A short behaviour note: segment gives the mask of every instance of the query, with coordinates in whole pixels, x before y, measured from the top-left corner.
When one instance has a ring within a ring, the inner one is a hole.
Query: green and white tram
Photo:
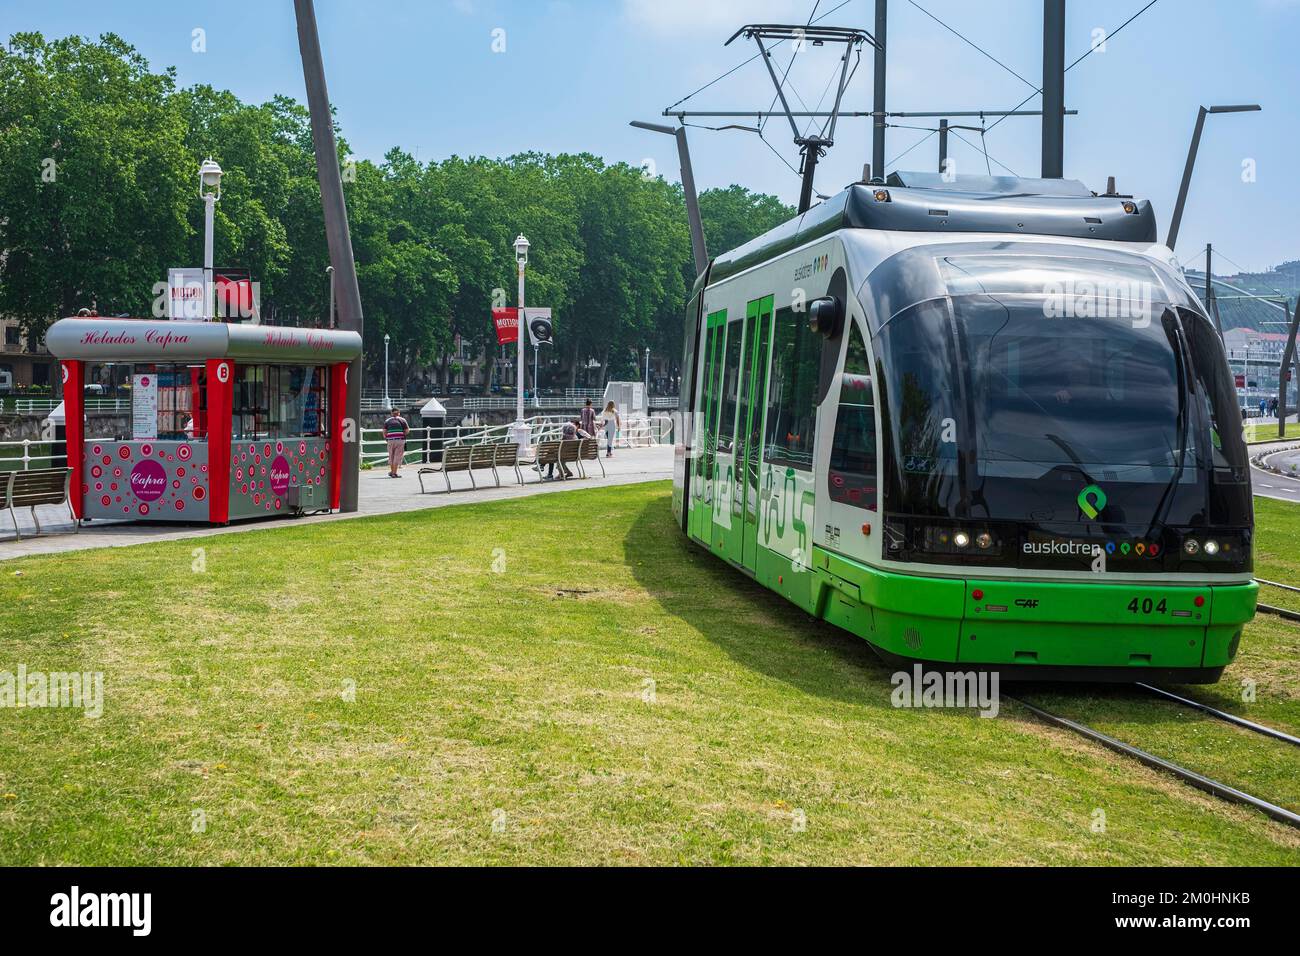
[[[1248,461],[1221,339],[1157,235],[1149,202],[1091,193],[1078,182],[903,173],[882,184],[858,184],[711,263],[697,281],[688,311],[683,386],[684,427],[675,462],[673,510],[690,539],[805,610],[863,637],[886,659],[963,669],[996,669],[1006,677],[1213,682],[1232,659],[1256,604],[1251,555],[1253,517]]]

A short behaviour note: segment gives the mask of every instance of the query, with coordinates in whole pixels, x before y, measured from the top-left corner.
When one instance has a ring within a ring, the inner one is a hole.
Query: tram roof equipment
[[[840,229],[871,229],[902,232],[1007,234],[1153,243],[1157,241],[1156,221],[1149,201],[1113,195],[1097,195],[1077,180],[960,175],[945,180],[941,174],[928,172],[895,172],[882,184],[855,183],[825,201],[735,249],[717,256],[708,277],[713,283]]]

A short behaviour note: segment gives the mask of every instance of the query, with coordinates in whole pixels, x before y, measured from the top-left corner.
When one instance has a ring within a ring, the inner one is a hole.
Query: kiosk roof
[[[107,362],[112,361],[188,362],[224,358],[259,364],[331,364],[350,360],[361,354],[362,340],[357,332],[332,329],[315,329],[208,322],[96,317],[74,317],[56,321],[46,333],[46,345],[51,354],[60,359]]]

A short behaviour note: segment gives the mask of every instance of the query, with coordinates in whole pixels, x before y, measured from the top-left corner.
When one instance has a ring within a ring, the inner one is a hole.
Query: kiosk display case
[[[181,321],[93,318],[63,318],[46,333],[48,350],[60,360],[67,421],[66,428],[73,512],[80,518],[123,518],[214,523],[288,513],[290,498],[307,498],[338,509],[348,363],[361,353],[361,337],[355,332]],[[86,417],[83,398],[86,384],[108,382],[130,396],[130,416],[107,419],[109,426]],[[312,489],[308,496],[290,489]]]

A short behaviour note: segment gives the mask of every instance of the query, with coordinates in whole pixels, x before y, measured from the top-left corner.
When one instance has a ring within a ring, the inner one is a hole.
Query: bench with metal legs
[[[599,440],[594,438],[581,439],[578,452],[578,465],[583,477],[587,477],[583,461],[596,461],[599,465],[603,477],[607,477],[599,451]]]
[[[14,508],[29,507],[36,534],[42,533],[36,510],[36,505],[49,504],[67,504],[76,531],[80,531],[80,523],[72,509],[70,498],[71,469],[66,468],[18,470],[0,476],[0,487],[3,491],[3,497],[0,502],[9,511],[17,539],[22,540],[21,532]]]
[[[448,493],[452,490],[449,473],[453,471],[470,471],[470,465],[472,446],[453,446],[442,449],[443,460],[439,466],[418,469],[417,477],[420,483],[421,493],[425,492],[423,481],[423,475],[441,472],[444,476]],[[473,479],[472,472],[470,472],[472,483]]]

